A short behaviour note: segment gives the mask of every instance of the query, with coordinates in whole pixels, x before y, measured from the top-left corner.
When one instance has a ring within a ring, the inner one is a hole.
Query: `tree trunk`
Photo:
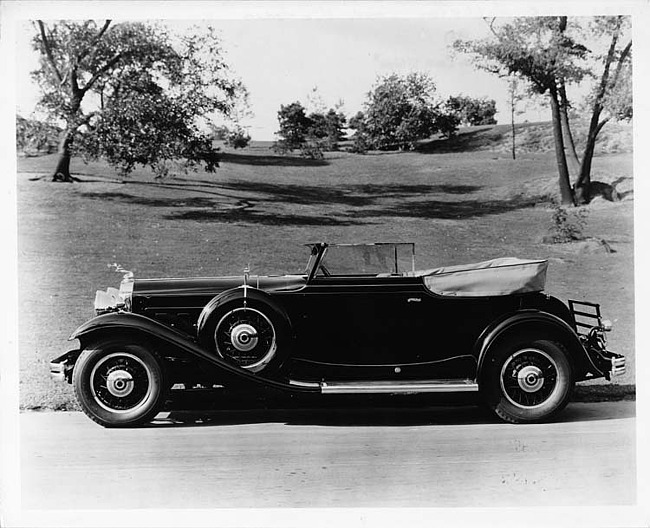
[[[609,74],[611,66],[615,59],[615,51],[619,36],[618,30],[613,34],[600,83],[599,91],[597,95],[593,106],[589,129],[579,175],[575,185],[577,203],[587,203],[590,197],[591,173],[592,160],[594,154],[597,137],[600,131],[607,121],[607,119],[600,121],[600,116],[603,110],[603,101],[606,94],[609,78]],[[627,59],[631,49],[631,40],[623,50],[618,59],[618,63],[612,84],[615,86],[618,79],[623,62]]]
[[[557,90],[554,88],[549,91],[551,105],[553,130],[556,158],[558,169],[561,205],[575,205],[572,189],[571,188],[567,162],[564,148],[564,144],[562,130],[560,106]]]
[[[516,158],[516,146],[515,133],[516,135],[515,126],[515,101],[514,86],[511,93],[511,119],[512,141],[512,159],[515,160]]]
[[[70,166],[72,145],[74,137],[74,130],[67,128],[63,133],[60,141],[58,150],[59,158],[54,172],[52,176],[52,181],[67,182],[74,182],[75,180],[70,173]]]
[[[570,175],[577,179],[580,169],[580,161],[576,151],[574,139],[571,131],[568,113],[569,104],[564,83],[562,80],[558,87],[558,92],[560,100],[560,111],[563,134],[563,137],[565,141],[565,147],[566,157],[569,165]]]
[[[597,137],[600,131],[607,121],[598,122],[601,110],[596,104],[591,120],[579,175],[578,179],[575,185],[575,196],[577,204],[583,204],[588,203],[590,197],[591,173],[592,161],[595,149]]]

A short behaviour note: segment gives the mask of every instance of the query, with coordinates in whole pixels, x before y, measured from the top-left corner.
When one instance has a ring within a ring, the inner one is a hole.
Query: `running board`
[[[320,389],[323,394],[404,394],[439,393],[477,392],[479,389],[478,384],[469,379],[453,379],[449,380],[421,380],[387,381],[361,381],[351,382],[347,381],[325,382],[320,382]]]

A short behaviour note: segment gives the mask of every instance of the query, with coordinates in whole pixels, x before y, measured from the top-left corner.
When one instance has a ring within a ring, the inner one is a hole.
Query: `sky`
[[[278,129],[277,113],[281,105],[299,101],[308,108],[315,89],[321,102],[329,109],[342,100],[344,113],[349,117],[362,110],[366,96],[379,77],[395,73],[425,72],[435,81],[440,98],[461,94],[476,97],[487,97],[497,101],[498,122],[506,122],[510,119],[506,81],[475,68],[467,56],[454,54],[450,47],[453,40],[480,38],[488,35],[487,24],[480,18],[424,18],[260,19],[208,20],[221,34],[225,58],[235,76],[242,80],[248,91],[252,116],[242,121],[255,140],[271,140]],[[17,36],[17,109],[22,116],[33,112],[39,91],[28,75],[38,65],[38,58],[29,43],[35,28],[29,23],[21,23]],[[548,119],[548,110],[532,106],[516,119],[536,121]],[[178,31],[191,31],[192,24],[209,22],[208,21],[166,21],[165,24]]]

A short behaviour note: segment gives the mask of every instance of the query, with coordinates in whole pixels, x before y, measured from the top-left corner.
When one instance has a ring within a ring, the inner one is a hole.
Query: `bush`
[[[550,241],[553,243],[564,243],[581,240],[585,238],[583,232],[587,222],[588,211],[584,208],[578,208],[569,210],[563,206],[555,205],[552,217],[552,225],[550,229]]]
[[[303,144],[300,149],[301,155],[302,157],[310,159],[319,160],[324,158],[324,154],[322,146],[320,142],[311,142],[311,141]]]
[[[248,146],[252,137],[248,133],[241,129],[236,129],[235,131],[231,131],[227,133],[225,140],[226,145],[236,149],[240,148],[244,148]]]
[[[58,127],[48,122],[41,121],[34,119],[27,119],[17,115],[16,120],[16,144],[18,152],[33,153],[43,153],[50,154],[57,151],[58,145],[58,138],[61,131]]]

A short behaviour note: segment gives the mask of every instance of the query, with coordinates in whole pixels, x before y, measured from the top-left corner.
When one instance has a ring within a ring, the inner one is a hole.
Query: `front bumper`
[[[74,365],[81,351],[79,350],[72,350],[55,359],[50,362],[50,376],[56,381],[71,383]]]

